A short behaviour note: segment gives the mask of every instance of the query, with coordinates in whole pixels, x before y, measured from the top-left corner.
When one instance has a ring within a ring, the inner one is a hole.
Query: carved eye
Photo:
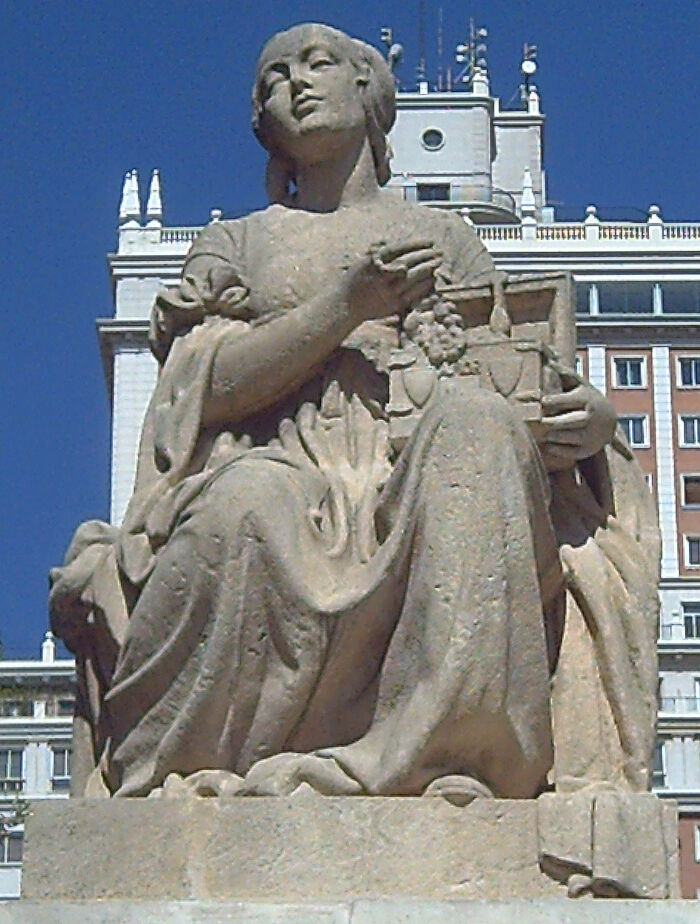
[[[272,67],[267,70],[264,76],[263,85],[266,97],[270,95],[274,89],[289,78],[289,70],[283,63]]]
[[[316,55],[309,58],[309,67],[313,70],[323,69],[332,66],[336,63],[327,56]]]

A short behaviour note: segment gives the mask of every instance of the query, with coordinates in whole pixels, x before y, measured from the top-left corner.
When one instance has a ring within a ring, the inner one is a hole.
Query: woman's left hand
[[[549,471],[571,468],[577,461],[593,455],[611,441],[614,433],[617,419],[614,409],[604,396],[590,384],[578,382],[572,390],[557,394],[545,396],[542,400],[543,416],[542,420],[543,434],[537,439],[545,465]]]

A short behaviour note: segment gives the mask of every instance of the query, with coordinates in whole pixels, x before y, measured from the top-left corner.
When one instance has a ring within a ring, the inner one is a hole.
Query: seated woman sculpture
[[[455,784],[468,792],[527,799],[541,791],[553,763],[550,682],[562,638],[566,590],[550,484],[602,450],[613,439],[615,413],[597,391],[567,371],[563,388],[543,399],[544,423],[535,437],[504,397],[445,377],[404,447],[392,446],[387,423],[387,362],[407,313],[444,287],[498,287],[493,262],[471,228],[458,215],[410,204],[380,190],[389,177],[386,136],[394,120],[394,82],[379,52],[328,27],[306,24],[275,36],[260,54],[253,95],[254,131],[268,153],[269,207],[244,218],[212,223],[197,237],[185,261],[182,282],[156,298],[150,335],[161,373],[144,424],[134,496],[118,533],[85,526],[53,589],[54,626],[80,647],[76,612],[99,611],[112,627],[114,671],[100,681],[105,702],[93,708],[92,749],[99,761],[89,788],[119,796],[148,795],[173,776],[246,794],[287,793],[304,781],[326,794],[419,794]],[[76,611],[75,589],[92,588]],[[103,602],[93,588],[102,574]]]

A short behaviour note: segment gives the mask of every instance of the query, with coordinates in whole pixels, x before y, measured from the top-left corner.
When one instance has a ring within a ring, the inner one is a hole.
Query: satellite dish
[[[524,60],[521,64],[521,69],[522,73],[528,77],[534,75],[537,69],[537,66],[535,62],[531,60]]]

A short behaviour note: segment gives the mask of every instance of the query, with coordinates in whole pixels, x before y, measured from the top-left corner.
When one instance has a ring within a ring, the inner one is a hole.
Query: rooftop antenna
[[[486,58],[487,50],[486,40],[488,36],[488,30],[482,27],[476,28],[474,18],[469,19],[469,32],[467,40],[457,45],[455,58],[458,64],[463,66],[454,79],[455,83],[462,83],[471,89],[475,78],[481,74],[486,75],[487,69],[487,62]]]
[[[390,69],[393,72],[403,56],[403,48],[401,44],[393,43],[393,30],[389,27],[383,27],[380,32],[381,42],[386,46],[386,59]]]
[[[531,88],[530,81],[537,71],[537,55],[538,51],[537,46],[529,43],[524,43],[523,48],[523,54],[520,69],[522,75],[523,81],[520,87],[520,95],[524,108],[528,108],[528,102]]]
[[[419,61],[416,71],[418,92],[424,94],[428,92],[428,84],[426,78],[425,39],[425,0],[419,0],[418,7],[418,39]]]
[[[438,9],[437,49],[438,60],[437,83],[437,88],[440,93],[443,89],[443,8],[441,5]]]

